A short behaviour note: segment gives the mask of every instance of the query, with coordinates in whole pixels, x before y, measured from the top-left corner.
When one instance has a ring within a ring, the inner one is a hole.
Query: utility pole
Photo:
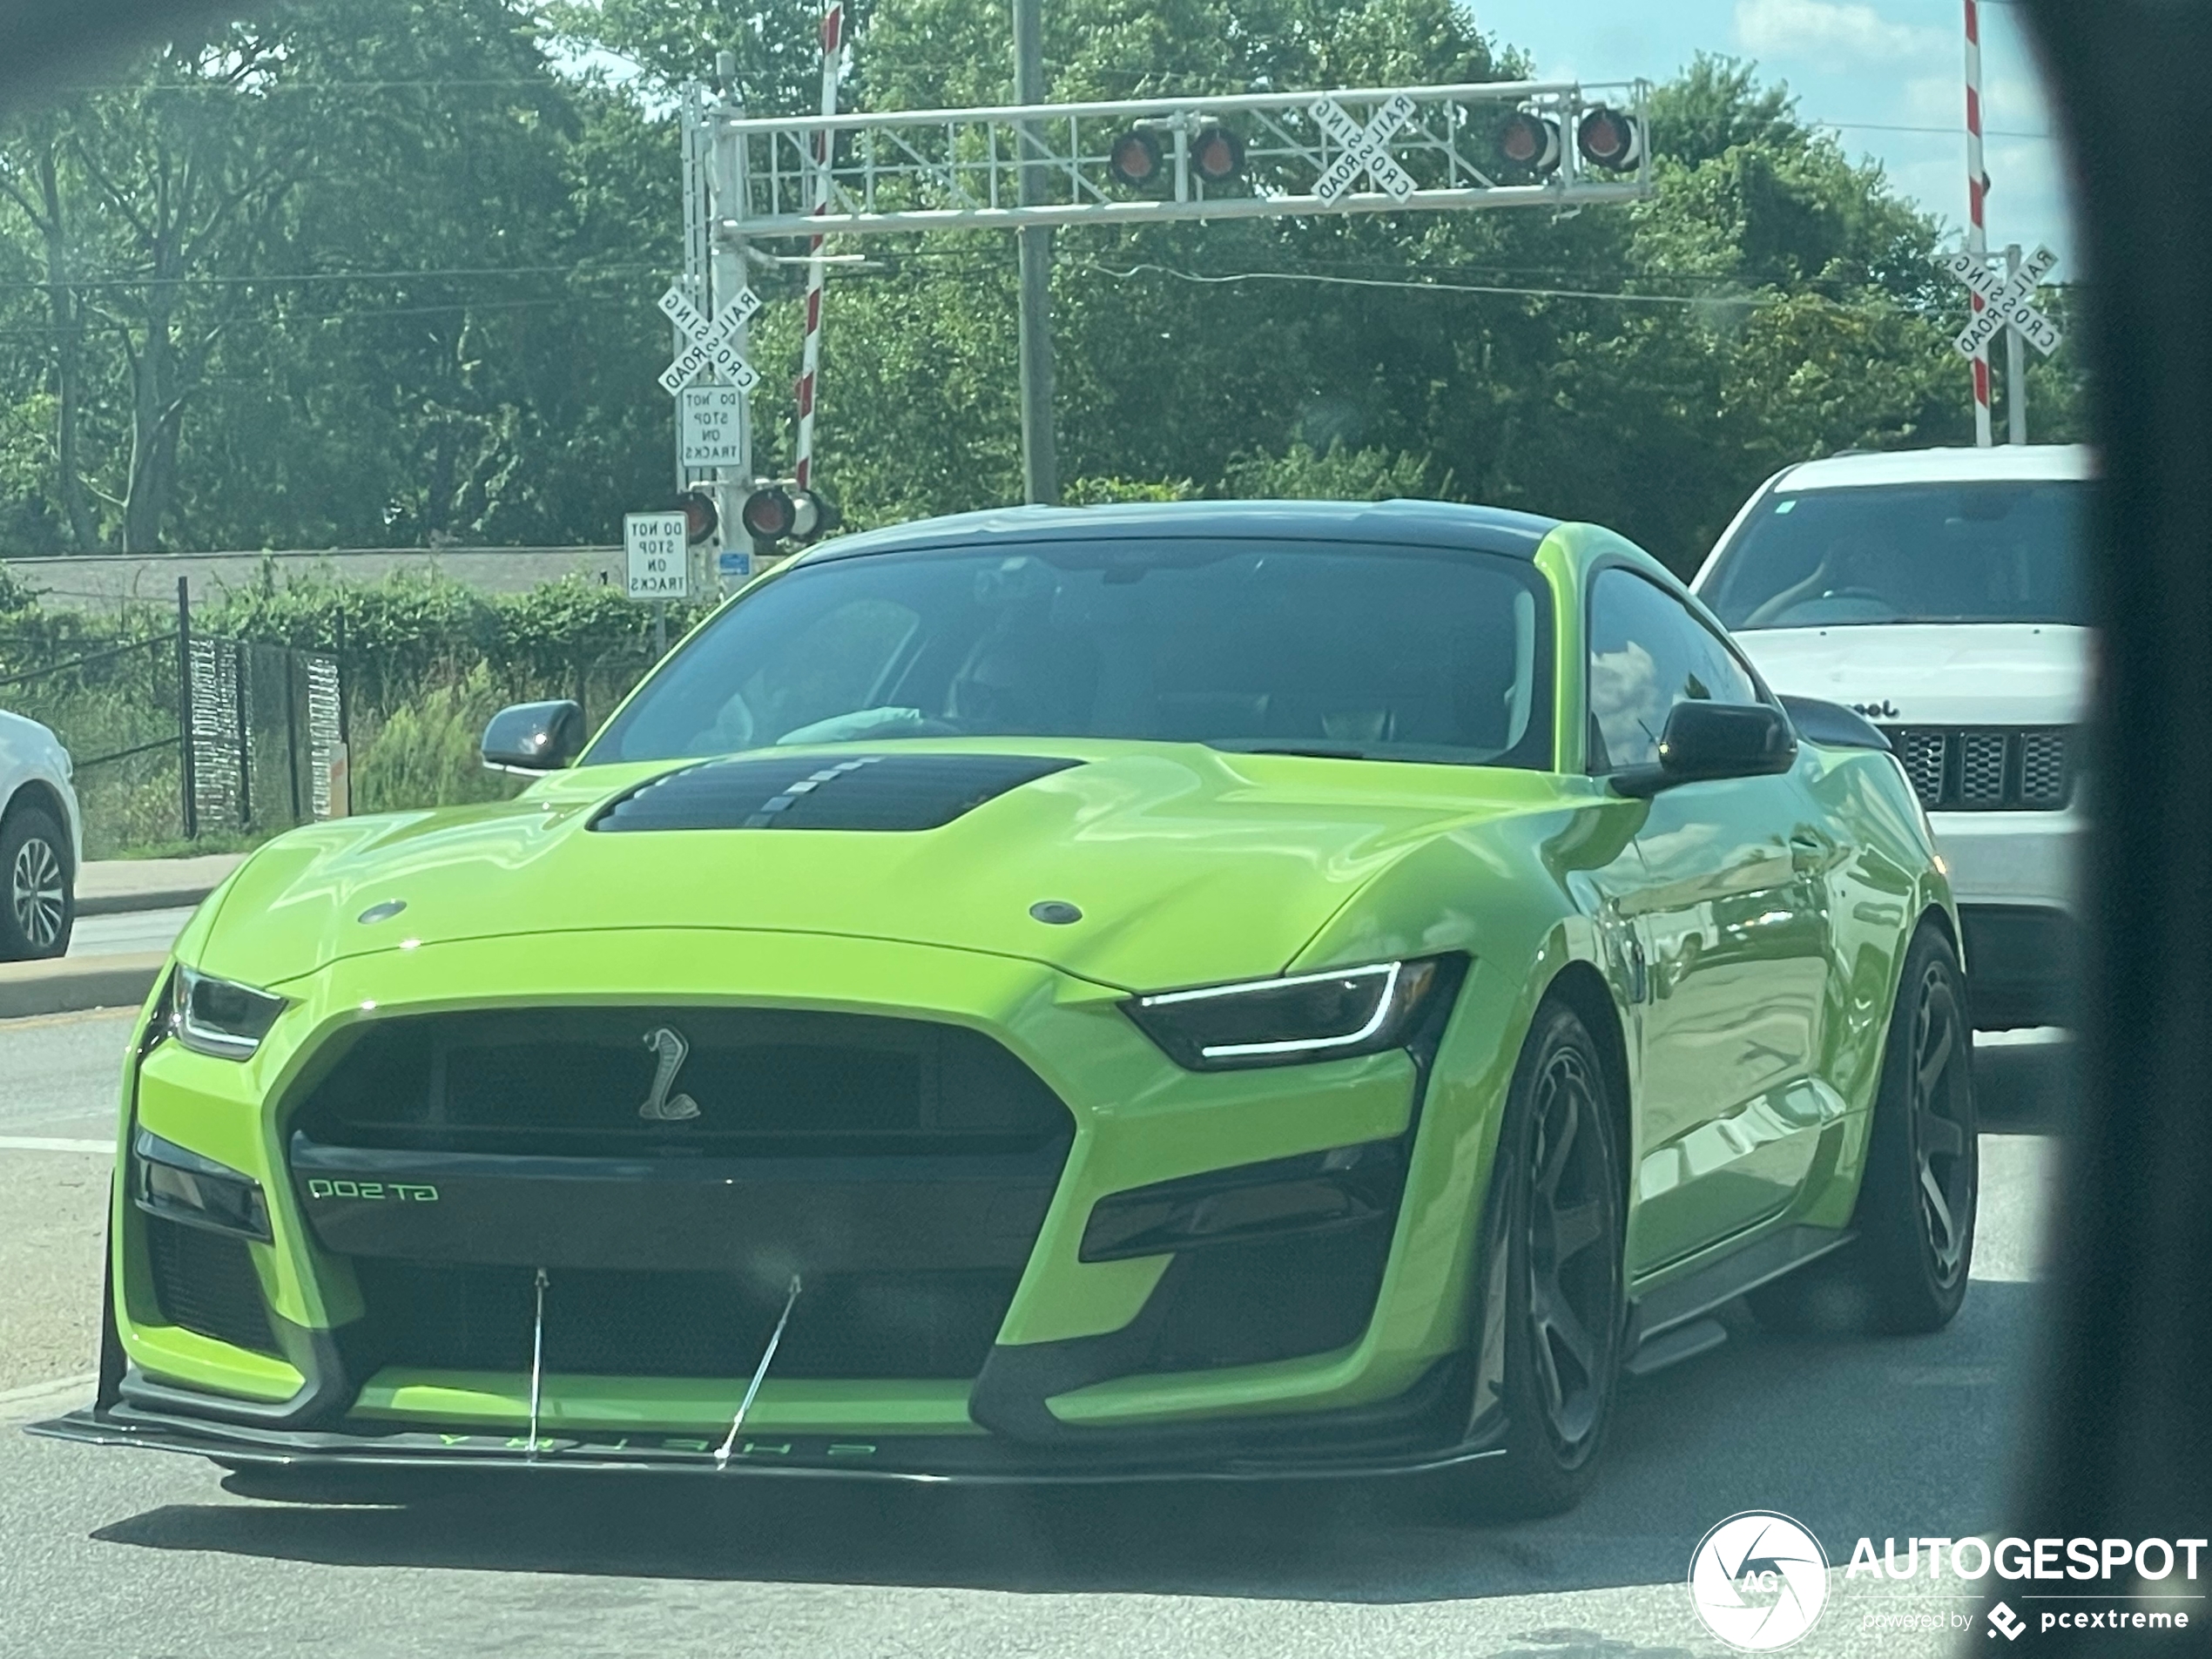
[[[1017,232],[1019,280],[1019,350],[1021,430],[1025,500],[1032,503],[1056,504],[1059,497],[1054,423],[1054,373],[1049,293],[1052,232],[1048,226],[1025,226]],[[1012,0],[1015,104],[1025,107],[1041,105],[1045,98],[1040,0]],[[1042,204],[1046,169],[1042,138],[1035,123],[1024,123],[1020,129],[1019,204],[1027,207]]]
[[[2024,340],[2020,329],[2006,327],[2006,388],[2009,443],[2016,446],[2027,443],[2026,361]],[[2008,286],[2020,276],[2022,262],[2021,246],[2013,243],[2006,248],[2006,276]]]

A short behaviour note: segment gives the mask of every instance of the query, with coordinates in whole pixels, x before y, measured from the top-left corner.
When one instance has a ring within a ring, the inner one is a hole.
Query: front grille
[[[1891,726],[1884,728],[1922,806],[1931,811],[2054,811],[2066,807],[2071,798],[2076,768],[2075,735],[2066,728],[1933,728]]]
[[[807,1011],[650,1008],[506,1010],[399,1019],[376,1028],[334,1066],[303,1104],[293,1125],[320,1144],[353,1148],[584,1157],[658,1157],[977,1154],[1031,1150],[1071,1133],[1069,1115],[1048,1087],[1008,1050],[980,1032],[936,1022]]]
[[[138,1217],[145,1228],[155,1298],[162,1318],[169,1324],[235,1346],[273,1355],[277,1352],[259,1278],[246,1240],[152,1216]]]
[[[756,1368],[784,1301],[786,1285],[722,1273],[575,1271],[549,1274],[543,1326],[543,1369],[563,1374],[743,1379]],[[773,1365],[774,1375],[791,1378],[964,1379],[976,1375],[1000,1328],[1021,1275],[1015,1270],[840,1274],[806,1281]],[[534,1279],[529,1269],[442,1266],[362,1258],[354,1264],[386,1364],[435,1370],[528,1372],[533,1358]]]

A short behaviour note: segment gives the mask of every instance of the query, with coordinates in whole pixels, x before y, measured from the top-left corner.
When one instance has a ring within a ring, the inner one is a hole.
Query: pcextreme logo
[[[1814,1627],[1827,1600],[1827,1559],[1817,1540],[1797,1521],[1773,1512],[1747,1511],[1727,1518],[1707,1534],[1693,1554],[1689,1584],[1692,1603],[1707,1629],[1725,1644],[1745,1652],[1773,1652],[1797,1642]]]

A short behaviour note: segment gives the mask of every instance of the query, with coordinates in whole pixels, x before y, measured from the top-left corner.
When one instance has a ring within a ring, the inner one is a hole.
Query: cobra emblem
[[[696,1118],[701,1114],[698,1103],[688,1095],[669,1093],[689,1054],[689,1044],[680,1033],[664,1025],[650,1032],[643,1039],[644,1046],[657,1054],[658,1064],[649,1095],[638,1109],[638,1116],[648,1121],[677,1122]]]

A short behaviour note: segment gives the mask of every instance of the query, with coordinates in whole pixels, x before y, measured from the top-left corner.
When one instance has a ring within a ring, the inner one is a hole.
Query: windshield
[[[1701,587],[1701,595],[1729,627],[1739,630],[1936,622],[2087,624],[2075,563],[2089,484],[2077,481],[1954,483],[1834,489],[1773,495],[1756,509]]]
[[[1123,540],[873,555],[798,567],[729,610],[682,650],[618,715],[586,759],[594,763],[699,756],[779,745],[942,737],[1103,738],[1201,742],[1238,749],[1541,767],[1551,764],[1548,617],[1540,579],[1527,561],[1465,552],[1336,543]]]

